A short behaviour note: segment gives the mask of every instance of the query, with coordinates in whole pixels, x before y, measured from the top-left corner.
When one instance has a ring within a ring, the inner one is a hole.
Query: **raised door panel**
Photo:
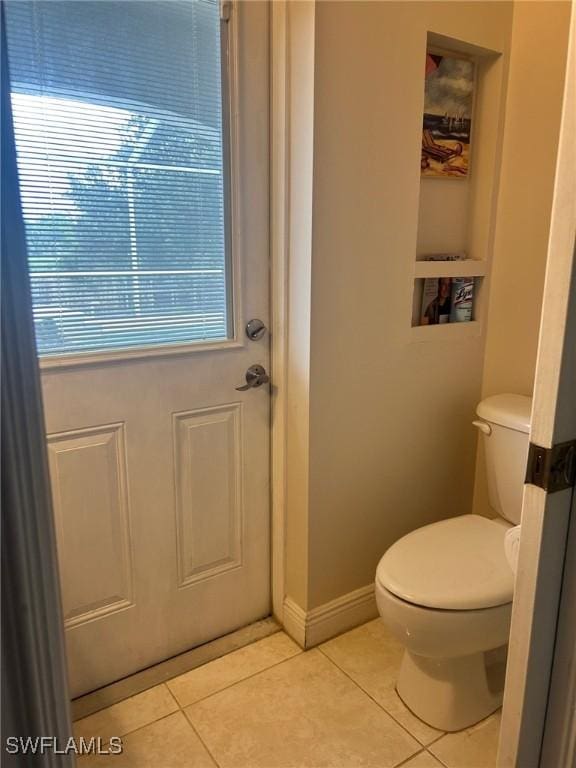
[[[174,435],[178,566],[179,587],[183,587],[240,566],[242,562],[242,474],[241,403],[231,404],[174,414]]]
[[[65,623],[69,628],[129,607],[133,604],[133,583],[129,510],[127,487],[124,424],[115,424],[88,428],[48,436],[48,449],[57,534]]]

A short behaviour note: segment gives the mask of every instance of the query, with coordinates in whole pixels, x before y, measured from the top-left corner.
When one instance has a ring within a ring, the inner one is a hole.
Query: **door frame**
[[[560,620],[562,591],[570,588],[568,583],[562,585],[563,578],[569,578],[570,572],[564,574],[569,528],[574,528],[573,487],[550,495],[540,488],[527,483],[524,490],[521,537],[513,609],[498,761],[502,768],[533,765],[533,758],[541,759],[543,742],[546,738],[546,710],[553,705],[551,683],[554,656],[564,645],[563,632],[570,631],[570,624]],[[576,201],[576,146],[573,141],[576,130],[576,3],[572,0],[567,62],[548,248],[547,262],[530,434],[530,442],[548,449],[558,443],[576,438],[576,407],[572,390],[576,379]],[[557,717],[568,727],[570,722],[562,717],[557,698]],[[556,731],[558,743],[569,737]],[[561,724],[548,722],[548,727],[557,728]],[[567,765],[543,761],[543,765]]]
[[[274,0],[270,5],[270,167],[271,333],[273,341],[271,353],[272,402],[271,415],[271,542],[272,606],[274,617],[284,626],[288,576],[291,564],[288,552],[293,518],[306,525],[308,507],[308,424],[310,381],[310,363],[312,232],[314,90],[315,0]]]
[[[285,592],[285,531],[286,457],[285,442],[287,415],[286,384],[287,351],[286,346],[288,246],[286,239],[287,206],[285,202],[287,185],[287,97],[286,0],[279,0],[271,4],[270,27],[270,265],[271,334],[274,341],[271,350],[271,377],[272,383],[271,426],[271,587],[273,616],[283,625],[283,607]]]
[[[56,768],[72,768],[76,764],[73,752],[64,752],[72,731],[67,675],[65,640],[54,522],[44,429],[44,420],[36,349],[25,237],[14,141],[5,32],[4,3],[0,1],[1,76],[2,234],[2,462],[3,466],[2,495],[4,505],[2,525],[2,676],[4,685],[2,693],[2,750],[6,766],[22,765],[21,753],[8,753],[6,738],[46,735],[54,740],[37,760],[39,764]],[[62,752],[52,751],[49,746],[57,746]]]

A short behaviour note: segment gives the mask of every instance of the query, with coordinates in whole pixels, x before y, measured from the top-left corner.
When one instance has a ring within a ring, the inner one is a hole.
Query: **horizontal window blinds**
[[[6,10],[9,62],[19,173],[26,230],[38,350],[44,355],[223,339],[229,337],[228,283],[223,128],[219,3],[215,0],[71,0],[9,0]]]

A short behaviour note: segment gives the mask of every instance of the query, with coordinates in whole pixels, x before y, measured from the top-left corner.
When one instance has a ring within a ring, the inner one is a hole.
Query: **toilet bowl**
[[[455,731],[471,726],[499,708],[503,697],[506,655],[515,577],[506,555],[504,543],[507,531],[520,522],[523,473],[526,464],[531,398],[515,395],[502,395],[489,398],[478,406],[477,414],[483,419],[474,423],[480,428],[485,441],[490,501],[494,512],[502,516],[495,519],[469,514],[430,524],[407,534],[387,550],[376,569],[375,589],[379,614],[405,650],[397,681],[397,692],[404,702],[421,720],[440,730]]]
[[[406,705],[425,722],[440,730],[453,731],[462,729],[486,717],[501,705],[504,683],[504,662],[510,624],[513,589],[513,574],[504,553],[504,537],[508,526],[476,515],[465,515],[421,528],[397,542],[383,557],[377,569],[375,589],[379,612],[389,629],[406,648],[396,689]]]

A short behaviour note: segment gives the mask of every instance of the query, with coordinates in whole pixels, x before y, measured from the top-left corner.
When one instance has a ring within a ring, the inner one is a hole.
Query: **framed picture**
[[[437,54],[429,51],[426,55],[425,78],[425,89],[421,162],[421,173],[423,177],[451,178],[467,178],[469,171],[470,145],[475,78],[475,66],[473,61],[450,54]]]

